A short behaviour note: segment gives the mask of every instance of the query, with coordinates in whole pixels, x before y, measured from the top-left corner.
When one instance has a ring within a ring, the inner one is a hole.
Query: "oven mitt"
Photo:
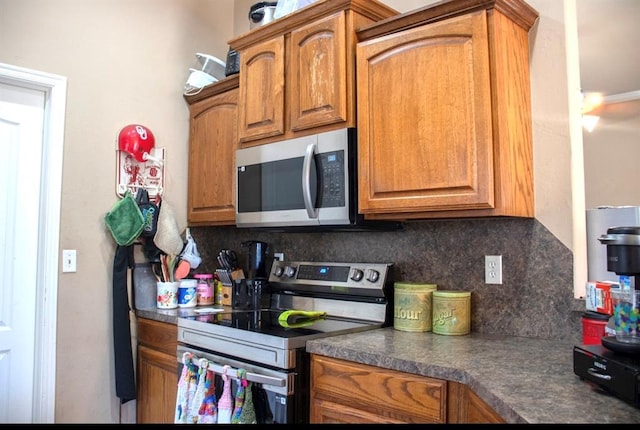
[[[287,328],[298,328],[307,326],[312,324],[318,320],[326,318],[326,312],[320,311],[312,311],[290,310],[281,313],[278,318],[278,321],[281,326]]]
[[[184,245],[173,210],[166,200],[163,199],[160,204],[158,219],[157,231],[154,237],[154,244],[163,252],[168,255],[178,256],[182,252]]]
[[[109,212],[105,216],[105,223],[112,234],[117,244],[123,246],[130,246],[139,237],[144,227],[144,218],[135,200],[128,190],[120,201],[115,203]]]
[[[231,383],[230,378],[227,374],[227,369],[231,367],[225,364],[224,369],[222,376],[224,382],[223,386],[223,390],[222,394],[218,403],[218,424],[230,424],[234,406],[233,401],[231,395]]]

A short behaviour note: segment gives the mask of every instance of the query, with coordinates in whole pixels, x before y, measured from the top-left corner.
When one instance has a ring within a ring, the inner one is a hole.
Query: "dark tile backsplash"
[[[498,334],[540,338],[569,340],[579,343],[581,338],[581,314],[584,309],[582,301],[573,298],[573,254],[536,219],[494,218],[490,219],[421,221],[406,222],[401,231],[298,233],[281,233],[231,227],[190,227],[203,261],[194,273],[214,272],[216,268],[215,257],[221,248],[234,249],[238,254],[241,265],[246,266],[247,248],[240,246],[243,241],[258,240],[269,243],[271,257],[274,252],[284,252],[286,260],[353,262],[389,262],[394,264],[394,280],[434,283],[441,289],[471,291],[472,320],[470,330],[490,334]],[[502,255],[504,282],[500,285],[484,284],[484,255]]]

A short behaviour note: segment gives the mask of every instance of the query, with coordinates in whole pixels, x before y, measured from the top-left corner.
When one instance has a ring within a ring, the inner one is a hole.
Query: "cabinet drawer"
[[[382,417],[386,417],[389,421],[418,422],[429,422],[442,423],[446,422],[447,389],[447,381],[415,375],[354,363],[332,358],[313,355],[312,360],[312,402],[328,400],[355,408]]]
[[[143,318],[138,318],[137,323],[137,327],[138,331],[137,335],[138,339],[138,344],[175,356],[177,348],[177,325]]]

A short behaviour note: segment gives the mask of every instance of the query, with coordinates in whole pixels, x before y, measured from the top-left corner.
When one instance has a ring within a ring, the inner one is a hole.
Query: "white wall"
[[[607,106],[600,114],[601,118],[593,132],[584,134],[584,150],[586,201],[586,208],[591,209],[600,206],[640,206],[640,101]]]

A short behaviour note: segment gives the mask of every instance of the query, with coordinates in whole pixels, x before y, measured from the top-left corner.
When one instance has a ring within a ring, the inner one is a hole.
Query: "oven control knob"
[[[354,281],[356,281],[357,282],[362,280],[364,274],[362,270],[360,269],[354,268],[356,269],[352,269],[350,278]]]
[[[370,282],[374,283],[378,281],[379,277],[379,272],[373,269],[367,269],[366,274],[366,279]]]
[[[274,275],[277,277],[281,277],[282,276],[284,272],[284,268],[281,266],[277,266],[274,271]]]
[[[289,278],[293,278],[296,272],[296,270],[294,267],[290,266],[285,266],[284,271],[284,277]]]

